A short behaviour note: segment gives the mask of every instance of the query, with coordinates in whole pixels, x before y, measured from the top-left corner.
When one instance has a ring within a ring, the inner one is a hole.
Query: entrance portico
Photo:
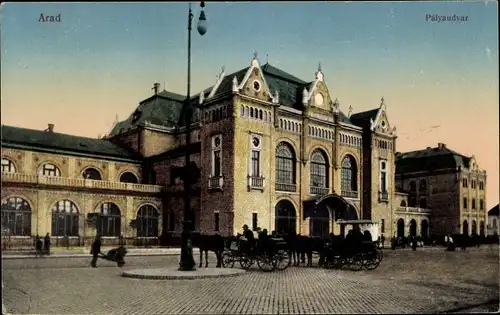
[[[334,231],[335,223],[339,220],[358,220],[358,213],[356,207],[349,201],[336,194],[329,194],[312,198],[303,202],[303,220],[310,219],[309,226],[309,235],[321,237],[325,236]],[[343,231],[342,228],[346,226],[340,225],[342,235]]]

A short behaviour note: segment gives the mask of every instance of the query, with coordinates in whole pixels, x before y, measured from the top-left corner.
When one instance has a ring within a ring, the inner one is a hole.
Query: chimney
[[[433,149],[430,147],[425,148],[428,150],[429,150]]]
[[[446,147],[447,146],[443,143],[438,143],[438,148],[441,149],[445,149]]]
[[[54,129],[54,124],[48,124],[48,128],[47,131],[53,133]]]
[[[158,83],[154,83],[153,88],[152,88],[154,91],[154,95],[157,95],[159,91],[160,87],[160,84]]]

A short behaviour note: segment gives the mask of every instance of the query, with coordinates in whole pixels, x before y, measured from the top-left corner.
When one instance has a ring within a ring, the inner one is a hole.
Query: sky
[[[350,105],[355,113],[379,106],[381,97],[385,98],[389,122],[397,127],[398,136],[397,150],[402,152],[437,146],[438,142],[445,143],[449,148],[468,156],[474,155],[480,167],[488,172],[486,204],[489,210],[499,201],[499,139],[498,6],[497,2],[481,1],[477,2],[269,2],[241,3],[207,2],[205,9],[208,25],[208,32],[201,37],[194,28],[192,40],[192,95],[214,84],[222,66],[230,73],[249,66],[255,50],[261,63],[269,63],[306,81],[312,81],[320,61],[331,97],[338,98],[342,110],[347,113]],[[187,26],[188,3],[3,3],[0,9],[1,71],[1,104],[2,124],[44,130],[48,123],[53,123],[57,132],[93,137],[108,134],[116,118],[123,120],[131,114],[140,101],[152,95],[152,85],[156,82],[169,91],[186,94]],[[431,15],[468,17],[464,22],[439,22],[430,20]],[[60,22],[39,22],[41,16],[60,16]],[[193,2],[195,23],[200,11],[199,3]]]

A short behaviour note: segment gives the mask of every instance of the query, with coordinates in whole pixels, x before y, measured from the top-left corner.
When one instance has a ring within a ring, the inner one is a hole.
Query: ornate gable
[[[240,83],[238,83],[236,78],[233,79],[233,91],[238,92],[244,95],[268,102],[276,102],[278,95],[278,91],[271,92],[262,71],[259,63],[257,59],[257,53],[254,53],[254,57],[249,68],[244,77]]]
[[[315,74],[315,80],[309,84],[308,88],[304,88],[303,93],[303,98],[302,102],[305,108],[313,107],[320,110],[332,112],[333,110],[333,101],[330,96],[328,89],[324,81],[324,76],[322,71],[320,63],[318,66],[318,70]]]
[[[386,111],[386,106],[384,98],[382,97],[380,106],[376,115],[375,119],[370,119],[370,128],[372,131],[376,131],[380,133],[391,135],[395,135],[396,133],[396,127],[391,127],[391,126],[388,119]]]

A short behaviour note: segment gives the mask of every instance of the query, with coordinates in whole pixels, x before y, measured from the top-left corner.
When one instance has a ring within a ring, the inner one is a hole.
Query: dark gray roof
[[[143,125],[147,121],[153,124],[167,127],[184,126],[183,102],[185,101],[185,96],[165,91],[163,91],[141,102],[134,113],[127,119],[116,124],[110,134],[112,136],[119,134],[139,125]],[[267,63],[261,67],[265,79],[272,93],[279,91],[280,105],[297,109],[303,110],[302,99],[302,94],[304,87],[309,88],[310,83],[302,80]],[[249,66],[227,75],[223,78],[213,98],[215,98],[232,93],[232,85],[233,79],[235,76],[240,84],[249,68]],[[348,124],[352,124],[349,118],[341,112],[340,115],[341,121]],[[197,105],[200,96],[200,92],[191,97],[192,104]],[[203,91],[205,98],[210,93],[214,86],[211,86]]]
[[[456,152],[444,146],[440,146],[436,147],[404,153],[396,152],[396,173],[400,174],[424,171],[431,171],[454,168],[461,167],[469,167],[470,158]]]
[[[370,120],[375,120],[376,117],[379,111],[379,108],[375,108],[377,109],[373,109],[366,111],[353,114],[349,117],[350,121],[354,124],[361,127],[365,128],[369,128],[370,126]]]
[[[488,215],[491,216],[498,216],[500,215],[499,210],[499,204],[497,204],[497,205],[488,211]]]
[[[92,156],[113,159],[123,159],[136,161],[140,161],[141,157],[137,154],[108,140],[102,139],[97,139],[52,132],[2,125],[2,130],[1,141],[2,147],[8,147],[24,149],[41,150],[55,153],[79,155]]]

